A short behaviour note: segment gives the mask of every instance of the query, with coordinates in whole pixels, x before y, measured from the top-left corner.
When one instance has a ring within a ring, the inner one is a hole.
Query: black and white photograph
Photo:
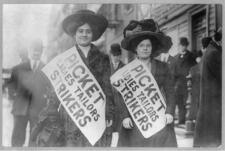
[[[222,98],[222,55],[224,20],[224,1],[200,1],[189,3],[185,1],[176,2],[168,1],[129,1],[108,1],[78,2],[74,1],[56,3],[47,1],[42,3],[33,1],[9,3],[1,3],[2,9],[1,18],[2,22],[1,77],[2,94],[1,117],[1,145],[3,149],[56,148],[67,149],[71,147],[75,149],[81,148],[92,149],[103,148],[110,149],[152,149],[157,148],[166,149],[224,149],[223,129],[224,119],[222,112],[223,107]]]

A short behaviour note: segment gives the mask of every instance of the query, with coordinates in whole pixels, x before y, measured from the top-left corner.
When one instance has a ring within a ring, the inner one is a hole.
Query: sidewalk
[[[183,125],[176,125],[175,127],[175,131],[178,145],[179,149],[180,147],[183,148],[181,147],[188,148],[186,147],[191,148],[193,147],[193,132],[187,132],[185,128],[185,127],[184,123]]]
[[[13,117],[11,113],[11,108],[12,106],[10,102],[4,97],[2,97],[2,102],[3,100],[2,107],[3,111],[2,112],[2,146],[10,147],[11,145],[11,138],[13,126]]]

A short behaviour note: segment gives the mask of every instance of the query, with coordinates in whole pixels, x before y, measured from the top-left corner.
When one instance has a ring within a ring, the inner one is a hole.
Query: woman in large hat
[[[126,50],[136,54],[137,58],[141,61],[146,64],[154,77],[161,91],[164,95],[167,106],[165,116],[166,114],[166,126],[160,131],[154,135],[149,138],[145,139],[139,131],[137,127],[133,121],[127,109],[124,109],[122,127],[119,139],[119,146],[136,147],[176,147],[177,145],[176,138],[173,125],[173,118],[175,107],[172,77],[171,72],[168,67],[167,64],[156,60],[153,58],[157,56],[163,52],[168,52],[168,51],[172,45],[171,38],[160,32],[157,24],[154,20],[150,19],[138,21],[131,21],[128,25],[124,30],[124,38],[121,43],[122,48],[126,49]]]
[[[63,31],[74,39],[75,46],[81,57],[94,76],[104,92],[106,96],[106,123],[112,123],[113,111],[112,100],[113,100],[109,77],[110,77],[110,62],[108,56],[99,51],[98,48],[91,42],[98,40],[104,32],[108,26],[108,22],[104,16],[95,13],[89,10],[81,10],[71,15],[64,19],[62,23]],[[68,116],[68,120],[66,123],[66,146],[91,146],[87,140],[73,122],[72,122]],[[102,139],[96,143],[96,146],[106,146],[108,140],[104,139],[108,138],[103,135]]]
[[[62,27],[65,33],[72,37],[74,40],[74,46],[78,52],[85,65],[89,68],[90,71],[101,87],[106,97],[106,123],[107,129],[106,127],[107,134],[111,124],[112,126],[113,112],[114,108],[112,104],[113,104],[112,99],[113,101],[112,90],[109,79],[110,75],[110,62],[108,56],[99,51],[99,49],[91,42],[98,40],[104,32],[108,26],[108,22],[104,16],[96,14],[89,10],[81,10],[65,18],[62,23]],[[62,107],[59,114],[62,115],[62,120],[64,121],[65,137],[63,146],[75,146],[73,147],[92,146],[87,139],[71,119],[67,113]],[[103,133],[103,137],[97,142],[95,146],[106,146],[107,142],[107,137]],[[53,107],[49,106],[46,110],[50,109]]]

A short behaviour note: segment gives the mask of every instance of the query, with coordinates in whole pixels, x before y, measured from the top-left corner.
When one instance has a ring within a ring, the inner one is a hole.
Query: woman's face
[[[146,40],[142,40],[137,46],[136,50],[138,58],[142,59],[146,59],[149,58],[152,52],[152,44],[150,40],[151,39],[144,39]]]
[[[87,46],[89,46],[91,43],[93,35],[91,27],[90,28],[89,24],[85,23],[85,24],[79,27],[78,28],[74,36],[75,39],[77,44],[84,47]]]

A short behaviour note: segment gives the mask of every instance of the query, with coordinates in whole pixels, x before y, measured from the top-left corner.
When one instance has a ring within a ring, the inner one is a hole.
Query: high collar
[[[148,69],[149,67],[151,72],[154,76],[156,72],[156,60],[154,59],[149,58],[148,62],[147,63]],[[138,59],[138,58],[137,57],[137,59]]]
[[[80,49],[80,50],[84,56],[86,58],[87,58],[90,50],[92,46],[91,45],[87,47],[77,46],[79,45],[75,46]]]
[[[75,47],[76,47],[84,62],[88,65],[88,64],[92,64],[94,61],[100,57],[100,52],[96,46],[92,44],[91,43],[91,47],[86,58],[78,46],[76,44]]]

